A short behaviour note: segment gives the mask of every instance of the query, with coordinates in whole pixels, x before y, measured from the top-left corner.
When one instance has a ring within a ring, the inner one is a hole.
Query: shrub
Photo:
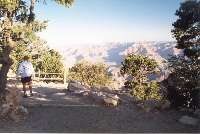
[[[36,68],[36,70],[40,70],[41,72],[54,73],[62,73],[64,70],[64,66],[61,60],[62,60],[62,56],[56,51],[53,49],[49,49],[51,50],[48,50],[44,52],[36,59],[34,60],[34,64]],[[52,75],[51,76],[52,78]]]
[[[68,73],[69,80],[76,80],[81,81],[82,84],[90,86],[105,86],[110,84],[111,80],[110,76],[108,74],[106,65],[100,63],[96,64],[92,64],[88,62],[82,62],[75,65],[69,69],[69,75]]]
[[[152,99],[159,100],[161,99],[161,96],[159,92],[159,86],[157,82],[150,80],[149,75],[156,74],[160,71],[157,70],[158,65],[156,61],[147,57],[140,55],[139,55],[129,54],[122,63],[122,67],[121,67],[120,71],[123,76],[128,75],[129,79],[125,82],[125,86],[130,88],[132,89],[131,94],[137,98],[135,99],[142,100],[148,100]]]
[[[24,56],[28,54],[31,58],[31,61],[34,67],[36,72],[37,72],[40,70],[41,72],[50,73],[62,73],[64,70],[64,66],[62,62],[62,56],[56,50],[52,49],[50,49],[46,46],[40,42],[37,42],[41,44],[37,46],[36,46],[30,50],[29,50],[27,46],[18,44],[15,50],[12,54],[13,64],[11,69],[12,69],[15,73],[18,67],[20,62],[18,61],[22,61]],[[45,76],[47,75],[41,75],[41,77],[64,77],[57,74],[53,76],[54,75]]]

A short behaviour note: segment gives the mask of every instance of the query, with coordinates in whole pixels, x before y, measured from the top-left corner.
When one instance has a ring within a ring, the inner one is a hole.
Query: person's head
[[[24,56],[23,60],[25,61],[29,61],[30,57],[26,55],[27,56]]]

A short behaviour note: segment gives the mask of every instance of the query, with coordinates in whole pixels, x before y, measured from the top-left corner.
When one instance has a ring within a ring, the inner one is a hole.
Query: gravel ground
[[[180,124],[177,120],[183,115],[180,113],[175,112],[177,111],[170,110],[159,112],[145,112],[140,109],[132,104],[123,104],[118,107],[114,108],[110,108],[106,107],[93,105],[93,103],[79,97],[68,94],[63,94],[62,90],[55,89],[47,87],[43,87],[34,89],[35,93],[33,97],[26,98],[23,102],[27,107],[29,111],[29,114],[26,119],[18,123],[10,121],[0,121],[0,132],[39,132],[67,132],[65,133],[74,132],[80,132],[84,133],[91,132],[93,133],[98,132],[137,132],[157,132],[161,133],[170,132],[176,133],[181,132],[189,133],[200,132],[200,126],[195,126],[197,127]]]

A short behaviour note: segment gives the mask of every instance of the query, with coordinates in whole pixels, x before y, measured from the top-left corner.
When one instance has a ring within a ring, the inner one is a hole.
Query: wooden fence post
[[[64,74],[63,83],[66,84],[66,83],[67,77],[66,79],[67,76],[67,72],[65,68],[64,70]]]

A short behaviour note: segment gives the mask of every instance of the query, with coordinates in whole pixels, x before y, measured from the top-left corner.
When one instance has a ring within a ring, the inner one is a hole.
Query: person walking
[[[17,75],[20,76],[21,76],[21,80],[23,87],[24,97],[27,97],[26,89],[26,85],[28,84],[30,92],[30,96],[33,96],[32,87],[32,76],[33,78],[35,71],[34,73],[34,69],[32,63],[30,61],[30,57],[28,56],[24,56],[23,60],[20,64],[17,71]]]

